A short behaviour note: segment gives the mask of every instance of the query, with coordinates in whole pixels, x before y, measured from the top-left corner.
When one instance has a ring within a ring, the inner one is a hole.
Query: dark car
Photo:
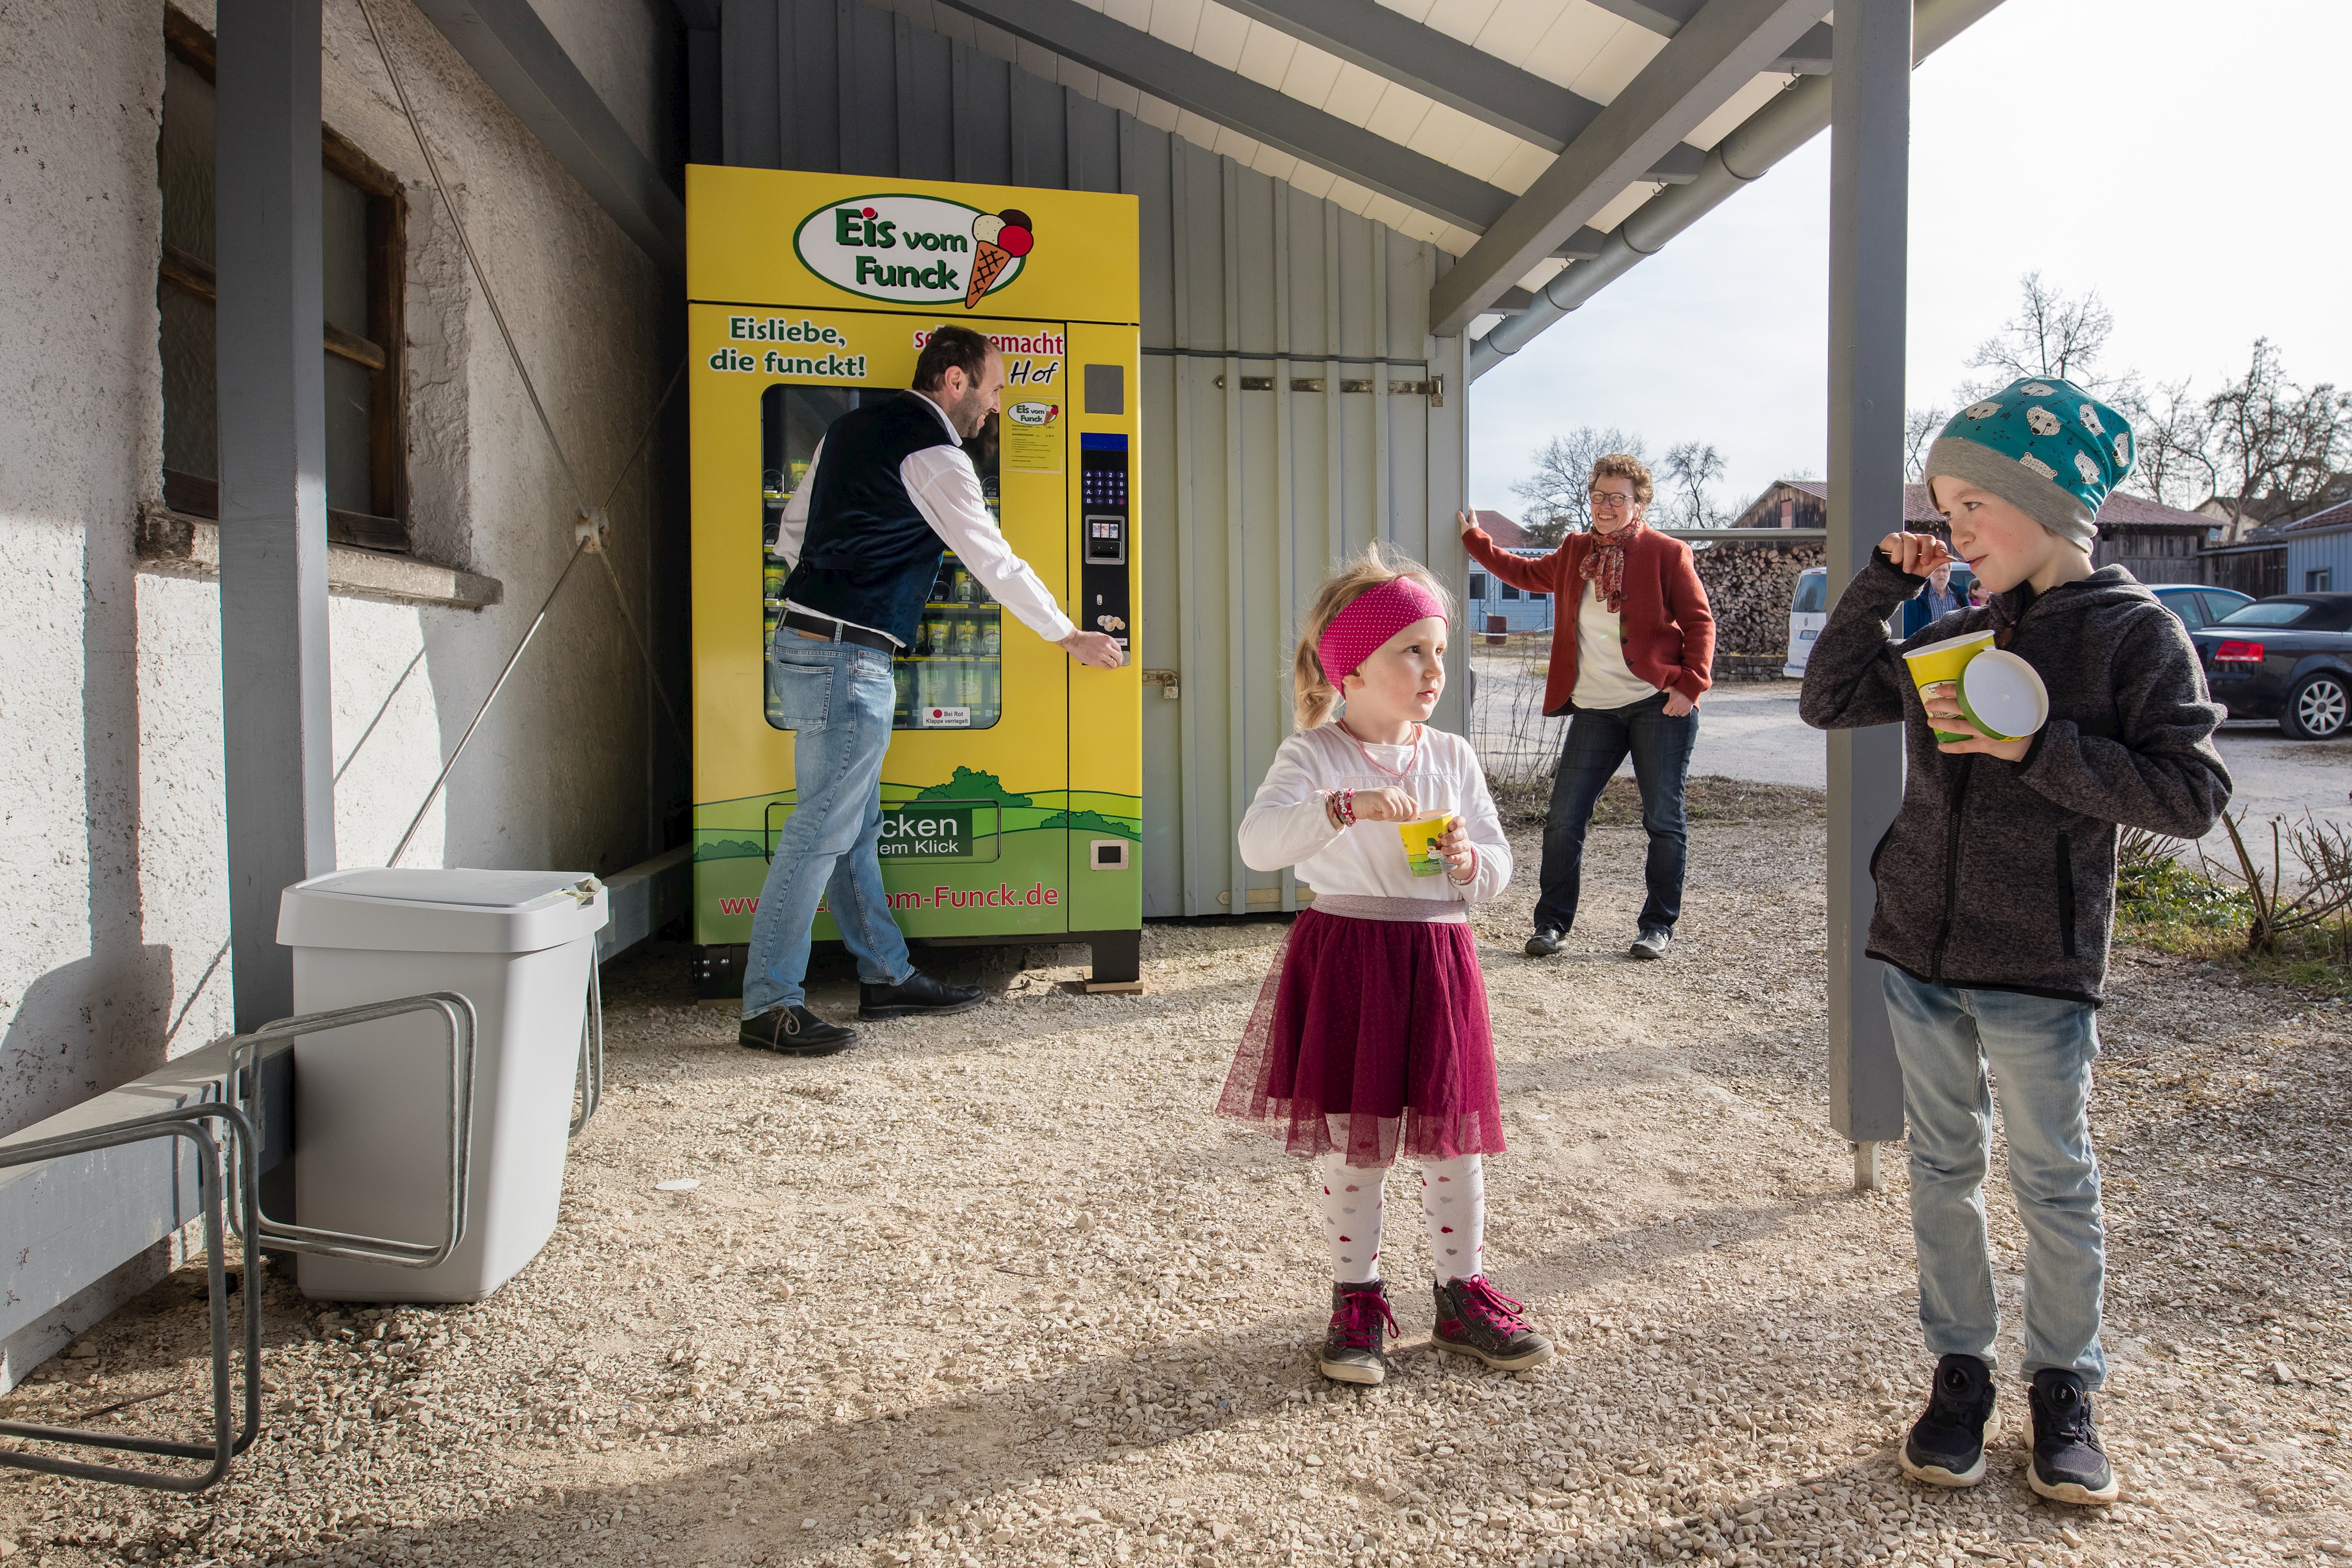
[[[2181,620],[2191,632],[2221,619],[2254,601],[2253,597],[2230,589],[2198,585],[2156,584],[2149,586],[2161,603]]]
[[[2289,737],[2328,740],[2344,736],[2352,715],[2352,592],[2317,592],[2271,597],[2254,601],[2192,634],[2213,698],[2225,705],[2231,718],[2275,719]]]

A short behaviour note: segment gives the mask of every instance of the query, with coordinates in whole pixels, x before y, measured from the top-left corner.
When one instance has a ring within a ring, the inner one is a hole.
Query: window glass
[[[215,101],[214,86],[194,67],[175,55],[167,56],[164,113],[158,150],[160,183],[163,199],[163,244],[210,267],[215,264]]]
[[[368,195],[357,186],[329,170],[322,177],[322,238],[324,318],[328,324],[360,338],[371,337],[368,285]]]
[[[2216,624],[2230,626],[2286,626],[2295,624],[2310,612],[2312,606],[2297,601],[2262,601],[2246,605],[2225,617]]]
[[[2306,570],[2305,591],[2308,592],[2330,591],[2332,581],[2332,569],[2317,569]]]
[[[217,391],[215,351],[214,309],[211,302],[174,287],[165,287],[158,294],[163,406],[163,465],[167,473],[167,493],[173,488],[168,476],[174,472],[208,484],[217,482],[216,403]],[[197,505],[208,516],[216,505],[167,494],[167,504],[182,507]]]
[[[1791,607],[1792,613],[1822,613],[1824,608],[1826,594],[1826,575],[1822,573],[1806,573],[1800,576]]]
[[[1499,589],[1499,599],[1505,601],[1517,601],[1522,596],[1519,589],[1508,583],[1503,583]]]
[[[1003,712],[1002,666],[1003,612],[976,578],[949,551],[942,558],[912,645],[894,655],[894,728],[988,728],[998,723]],[[819,443],[834,419],[876,396],[897,395],[832,387],[777,384],[762,396],[763,647],[778,634],[789,568],[774,550],[783,506],[805,478]],[[1002,506],[995,421],[992,419],[980,435],[963,444],[979,475],[985,503],[1002,527]],[[767,716],[775,725],[781,716],[772,694]]]
[[[1488,587],[1488,580],[1486,573],[1474,571],[1469,574],[1467,594],[1471,600],[1483,600],[1487,596]]]
[[[166,505],[198,516],[218,516],[216,315],[214,280],[217,214],[215,172],[217,90],[199,66],[168,50],[157,171],[163,209],[158,341],[164,416],[163,486]],[[331,511],[353,515],[330,521],[331,537],[385,548],[404,548],[405,531],[397,520],[371,520],[401,510],[397,476],[375,474],[376,453],[399,451],[398,407],[380,407],[379,383],[397,377],[396,345],[378,340],[394,333],[375,320],[373,268],[389,268],[383,287],[397,291],[398,256],[378,255],[372,224],[375,204],[391,201],[329,167],[322,171],[322,270],[326,499]]]
[[[331,351],[325,355],[325,422],[326,502],[331,509],[372,515],[370,423],[373,374],[367,367]]]

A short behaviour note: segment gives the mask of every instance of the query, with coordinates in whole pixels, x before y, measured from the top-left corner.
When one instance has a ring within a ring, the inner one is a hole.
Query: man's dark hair
[[[979,383],[991,346],[985,336],[969,328],[947,324],[935,329],[919,355],[912,382],[913,390],[929,392],[942,388],[945,372],[950,366],[961,370],[971,384]]]

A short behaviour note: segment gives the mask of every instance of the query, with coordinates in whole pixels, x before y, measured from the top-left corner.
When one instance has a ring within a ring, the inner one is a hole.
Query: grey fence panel
[[[1141,232],[1140,658],[1147,668],[1176,672],[1179,698],[1145,687],[1144,911],[1157,916],[1294,907],[1292,878],[1248,872],[1234,845],[1238,820],[1289,727],[1289,662],[1305,607],[1332,563],[1380,538],[1421,557],[1459,590],[1465,568],[1450,520],[1464,494],[1461,344],[1427,335],[1427,292],[1450,258],[1420,243],[862,0],[722,0],[722,141],[730,163],[1124,192],[1138,197]],[[1462,659],[1457,653],[1440,725],[1463,728]],[[1444,378],[1443,402],[1390,387]]]

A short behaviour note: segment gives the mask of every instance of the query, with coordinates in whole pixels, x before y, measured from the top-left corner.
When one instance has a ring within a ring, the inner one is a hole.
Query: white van
[[[1790,611],[1788,652],[1782,673],[1788,678],[1802,677],[1811,647],[1827,621],[1827,568],[1818,567],[1802,570],[1797,580]]]
[[[1789,643],[1782,674],[1788,678],[1801,678],[1804,674],[1811,647],[1827,621],[1826,569],[1818,567],[1802,570],[1794,588],[1789,621]],[[1965,566],[1956,568],[1949,581],[1952,591],[1964,602],[1974,576]],[[1901,639],[1902,612],[1890,618],[1889,633],[1895,640]]]

